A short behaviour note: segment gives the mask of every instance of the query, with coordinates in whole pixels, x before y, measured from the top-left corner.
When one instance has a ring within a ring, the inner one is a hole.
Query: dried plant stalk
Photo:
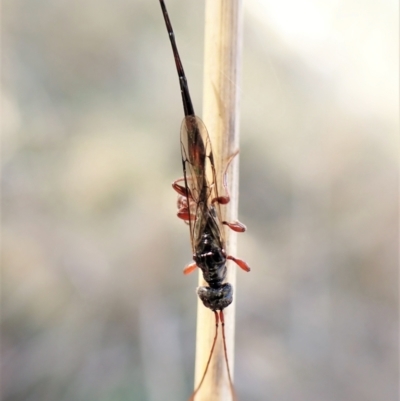
[[[242,26],[242,0],[206,0],[205,34],[203,118],[211,138],[217,173],[221,179],[228,159],[238,149],[239,137],[239,84],[241,60]],[[209,370],[201,389],[196,396],[196,401],[224,401],[231,400],[231,395],[220,333],[219,338]],[[214,314],[199,301],[198,305],[196,353],[195,386],[197,386],[202,377],[214,336],[215,328],[215,321]],[[231,198],[230,203],[222,207],[227,221],[237,220],[238,196],[238,155],[229,166],[227,182]],[[228,355],[231,372],[233,374],[234,359],[233,355],[234,343],[235,297],[233,303],[224,311],[225,317],[225,327]],[[227,255],[236,255],[236,234],[231,230],[225,229]],[[228,266],[227,281],[236,289],[236,265],[230,260]],[[200,272],[199,285],[206,285]]]

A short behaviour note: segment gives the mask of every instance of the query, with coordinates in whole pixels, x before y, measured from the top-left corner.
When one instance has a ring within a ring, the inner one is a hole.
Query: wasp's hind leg
[[[227,184],[227,171],[230,165],[233,160],[239,153],[239,148],[229,157],[223,176],[223,185],[226,195],[216,197],[212,199],[211,203],[218,203],[221,205],[227,205],[230,201],[230,197],[229,190]],[[236,232],[244,232],[247,230],[246,226],[242,223],[238,221],[231,222],[223,221],[222,223],[227,226],[231,229]]]

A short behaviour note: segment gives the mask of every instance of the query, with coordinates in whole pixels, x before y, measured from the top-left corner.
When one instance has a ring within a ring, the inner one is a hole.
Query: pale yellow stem
[[[242,0],[206,0],[205,34],[203,119],[211,138],[218,177],[222,183],[222,175],[226,164],[232,154],[238,149],[239,139],[239,84],[241,60],[242,26]],[[209,370],[201,389],[196,396],[195,401],[232,401],[231,392],[228,380],[220,332],[218,341]],[[196,354],[195,385],[201,380],[213,341],[215,329],[215,315],[199,301],[198,306]],[[237,156],[230,165],[227,180],[231,201],[228,205],[221,207],[225,215],[225,220],[232,221],[237,219],[238,200],[238,175],[239,157]],[[233,374],[234,359],[233,355],[234,343],[235,298],[232,304],[224,310],[226,324],[225,329],[226,341],[231,374]],[[236,234],[226,227],[225,232],[227,254],[236,256]],[[236,289],[236,265],[229,260],[227,280]],[[206,285],[200,273],[199,285]],[[224,191],[219,188],[220,194]]]

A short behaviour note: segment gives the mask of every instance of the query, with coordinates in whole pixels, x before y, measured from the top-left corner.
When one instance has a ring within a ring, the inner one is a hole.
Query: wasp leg
[[[232,222],[223,221],[222,224],[226,225],[234,231],[237,232],[244,232],[247,230],[246,226],[242,223],[238,221]]]
[[[233,261],[242,269],[247,272],[249,272],[251,270],[247,263],[244,261],[240,259],[236,258],[232,256],[227,256],[227,259],[229,259]]]
[[[177,217],[187,222],[190,220],[195,220],[196,215],[190,214],[189,209],[185,207],[180,209],[179,209],[177,213]]]
[[[189,220],[194,220],[195,216],[194,215],[190,213],[190,210],[188,202],[186,197],[182,195],[179,195],[177,201],[178,212],[177,213],[177,217],[183,220],[188,224]]]
[[[230,165],[233,160],[239,153],[239,149],[238,149],[229,157],[223,176],[223,186],[225,190],[226,194],[225,196],[219,196],[213,199],[212,199],[211,203],[218,203],[221,205],[225,205],[229,203],[230,201],[230,196],[227,184],[227,171]],[[245,232],[247,228],[244,224],[238,221],[231,222],[223,221],[222,223],[226,225],[234,231],[237,232]]]
[[[179,184],[178,183],[182,181],[186,181],[184,180],[186,179],[183,177],[176,180],[172,183],[172,188],[180,195],[186,197],[191,198],[191,194],[189,189],[185,186],[183,186]],[[187,178],[186,180],[188,180],[191,178]]]
[[[189,264],[184,268],[183,272],[186,276],[187,275],[193,272],[197,267],[196,263],[194,262],[193,262]]]
[[[217,197],[212,200],[212,203],[216,202],[223,205],[227,204],[230,200],[230,196],[227,184],[227,171],[230,165],[233,160],[239,153],[239,149],[238,149],[229,157],[223,176],[223,186],[225,190],[226,194],[225,196],[221,196]]]

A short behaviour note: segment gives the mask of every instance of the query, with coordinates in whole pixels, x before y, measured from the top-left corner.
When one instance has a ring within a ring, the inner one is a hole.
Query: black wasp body
[[[184,270],[184,274],[189,274],[198,267],[202,270],[203,276],[209,287],[198,287],[198,294],[204,305],[214,311],[221,311],[232,302],[233,289],[229,283],[225,283],[227,269],[226,264],[228,258],[234,261],[245,271],[251,270],[244,261],[225,254],[224,224],[238,232],[245,232],[245,226],[239,222],[229,222],[223,221],[219,205],[227,204],[230,200],[229,195],[219,196],[218,192],[219,188],[210,139],[206,127],[200,118],[195,115],[186,78],[177,48],[173,31],[165,5],[163,0],[160,1],[171,44],[178,74],[185,116],[181,128],[181,147],[183,171],[184,176],[173,183],[173,188],[179,193],[178,208],[178,217],[182,219],[189,224],[194,262],[188,265]],[[228,193],[224,177],[222,178],[223,190]],[[233,158],[239,152],[235,152],[229,160],[227,167]]]
[[[225,359],[232,397],[236,401],[236,397],[230,372],[226,347],[223,310],[233,302],[233,289],[231,284],[225,282],[227,271],[227,259],[232,260],[245,271],[251,270],[247,264],[242,260],[226,254],[224,235],[224,224],[238,232],[245,232],[245,226],[239,222],[227,222],[222,219],[220,206],[228,203],[230,199],[226,183],[226,173],[229,165],[238,152],[234,152],[227,162],[226,168],[221,181],[223,186],[219,188],[210,140],[207,130],[200,118],[195,115],[186,78],[175,41],[175,38],[166,8],[164,0],[159,0],[168,32],[178,73],[185,116],[181,128],[181,148],[183,172],[183,177],[173,182],[173,187],[178,194],[178,211],[177,215],[189,225],[193,258],[193,262],[185,267],[184,273],[189,274],[197,268],[201,269],[204,279],[208,285],[199,287],[196,291],[204,306],[214,311],[216,327],[215,334],[208,360],[201,379],[188,401],[193,401],[205,378],[212,357],[218,334],[218,323],[222,322],[222,336]],[[227,194],[219,197],[218,190],[223,190]]]
[[[197,292],[204,305],[212,310],[222,310],[231,304],[233,295],[233,289],[230,283],[224,283],[226,278],[227,270],[226,264],[227,258],[224,249],[213,234],[216,228],[216,215],[215,210],[212,206],[209,211],[208,220],[199,241],[193,258],[196,264],[202,271],[204,280],[208,283],[209,287],[199,287]]]

